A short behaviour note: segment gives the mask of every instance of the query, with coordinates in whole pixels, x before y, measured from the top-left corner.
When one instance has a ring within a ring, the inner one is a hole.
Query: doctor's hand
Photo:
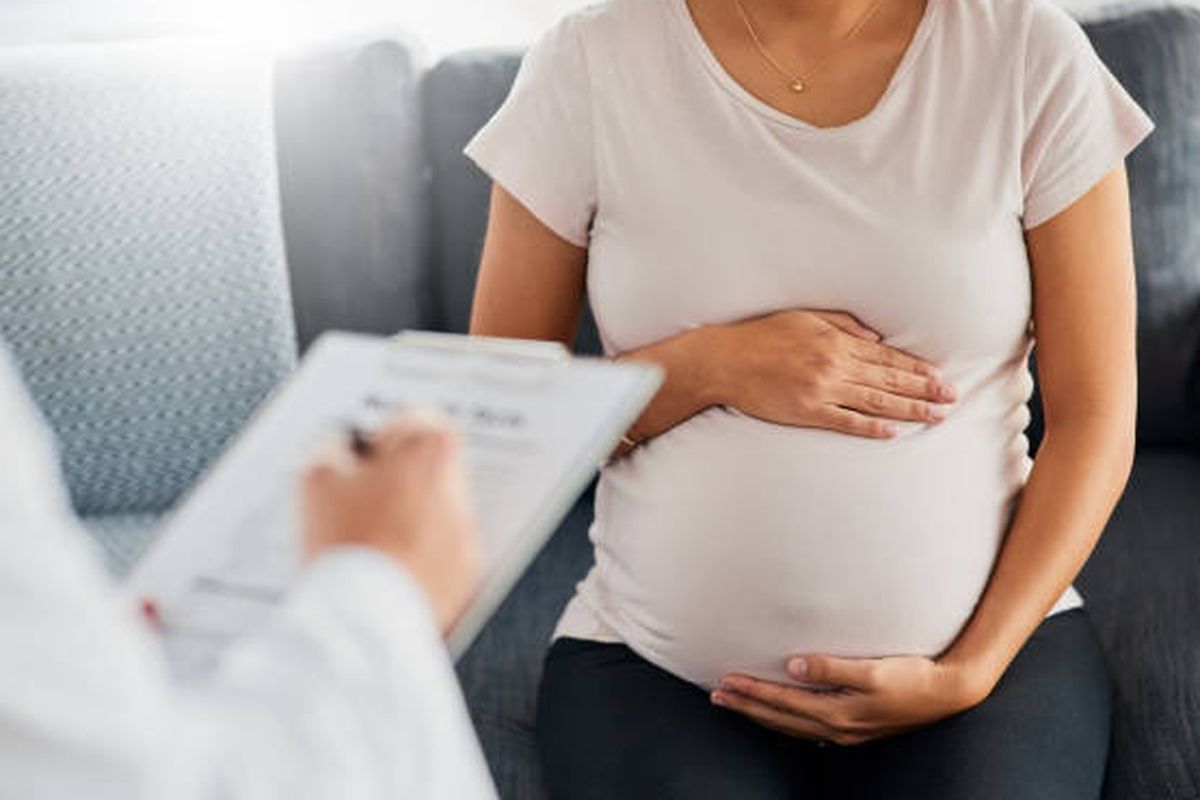
[[[346,442],[331,444],[309,467],[303,477],[304,546],[309,559],[336,546],[353,545],[370,547],[398,561],[416,580],[427,595],[443,633],[458,619],[476,589],[480,560],[473,515],[458,437],[444,416],[432,413],[411,412],[400,415],[369,438],[370,452],[357,456]]]
[[[742,713],[764,726],[793,736],[845,745],[854,745],[926,725],[972,707],[982,701],[992,690],[956,667],[927,658],[902,656],[871,659],[850,659],[821,656],[807,656],[790,660],[787,671],[796,680],[812,688],[761,680],[737,673],[726,675],[711,694],[712,703]]]
[[[721,404],[735,408],[751,416],[781,424],[824,428],[866,437],[886,438],[892,435],[889,420],[911,420],[934,424],[943,419],[956,395],[952,386],[940,378],[934,364],[882,343],[879,335],[845,312],[801,309],[779,312],[717,327],[707,358],[709,370],[721,386]]]

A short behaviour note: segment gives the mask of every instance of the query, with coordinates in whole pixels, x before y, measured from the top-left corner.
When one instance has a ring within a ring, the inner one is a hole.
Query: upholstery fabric
[[[541,676],[543,655],[548,648],[555,623],[578,582],[593,562],[592,547],[586,533],[592,519],[594,485],[578,500],[549,543],[457,666],[467,703],[502,798],[535,800],[546,796],[534,732],[536,690]]]
[[[508,50],[474,50],[452,55],[431,68],[422,79],[422,94],[427,155],[432,177],[432,259],[437,266],[433,278],[437,299],[435,321],[440,330],[466,332],[486,223],[490,186],[490,179],[462,154],[462,148],[505,99],[520,63],[521,53]],[[601,351],[598,334],[589,309],[585,307],[575,348],[577,352],[594,355]]]
[[[1200,454],[1190,449],[1143,449],[1137,456],[1129,484],[1078,583],[1102,641],[1116,682],[1116,708],[1105,795],[1108,800],[1181,800],[1200,797],[1200,613],[1200,492]]]
[[[100,547],[100,553],[110,574],[117,578],[123,577],[143,554],[154,538],[163,519],[160,515],[152,513],[137,514],[118,514],[88,517],[82,520],[86,530]]]
[[[250,55],[207,42],[166,42],[15,49],[0,53],[0,335],[9,341],[30,390],[58,436],[66,477],[76,508],[84,515],[151,513],[166,509],[215,455],[295,361],[295,341],[280,235],[267,63]]]
[[[412,50],[401,38],[346,38],[284,56],[277,66],[275,88],[281,201],[296,319],[301,346],[306,348],[318,334],[330,328],[389,334],[405,328],[429,327],[431,299],[427,263],[427,173],[422,145],[416,62]]]

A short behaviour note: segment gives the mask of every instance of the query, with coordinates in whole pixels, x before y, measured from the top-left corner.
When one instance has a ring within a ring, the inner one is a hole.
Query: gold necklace
[[[832,50],[813,67],[805,73],[793,74],[780,65],[767,50],[740,0],[734,0],[742,20],[756,48],[767,63],[787,81],[790,89],[797,93],[803,92],[807,87],[808,78],[826,64],[837,51],[836,47]],[[880,6],[883,0],[876,0],[842,38],[842,44],[852,38],[866,23]]]

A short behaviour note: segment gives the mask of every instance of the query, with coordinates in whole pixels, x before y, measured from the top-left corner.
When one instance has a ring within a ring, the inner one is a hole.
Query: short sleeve
[[[1023,227],[1029,230],[1069,207],[1113,169],[1155,128],[1155,123],[1128,93],[1102,61],[1079,23],[1064,10],[1049,0],[1030,0],[1023,79],[1023,115],[1025,128],[1021,154],[1021,176],[1023,195]]]
[[[579,29],[580,15],[570,14],[548,30],[527,50],[509,93],[502,105],[466,145],[462,152],[559,236],[577,246],[586,247],[596,202],[591,104],[589,77]]]

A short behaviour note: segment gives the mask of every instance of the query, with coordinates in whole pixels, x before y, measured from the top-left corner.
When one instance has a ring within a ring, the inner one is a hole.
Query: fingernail
[[[805,659],[801,657],[795,657],[788,661],[787,667],[789,674],[794,678],[798,680],[804,679],[807,669],[807,664]]]
[[[954,387],[949,384],[942,384],[939,388],[939,393],[941,397],[948,399],[954,399],[956,393]]]
[[[947,409],[942,406],[932,405],[928,407],[929,417],[935,420],[942,420],[946,418],[947,414]]]
[[[726,701],[724,696],[718,691],[713,691],[710,696],[711,702],[715,705],[722,706],[726,705]]]

